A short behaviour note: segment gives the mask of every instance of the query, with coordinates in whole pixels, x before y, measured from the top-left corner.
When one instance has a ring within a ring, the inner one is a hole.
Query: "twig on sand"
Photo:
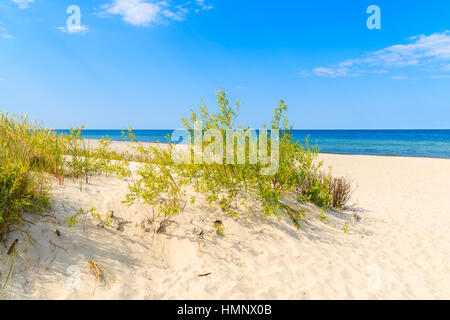
[[[26,219],[22,217],[22,220],[26,222],[31,224],[35,224],[35,223],[29,220],[26,220]]]
[[[25,253],[28,252],[29,244],[30,243],[32,244],[36,242],[36,240],[32,237],[28,231],[24,230],[18,230],[21,231],[23,233],[27,236],[26,241],[26,243],[24,251]]]
[[[52,259],[50,261],[45,269],[47,271],[52,263],[54,262],[57,256],[58,250],[58,249],[62,249],[63,250],[67,253],[67,249],[61,246],[55,244],[53,241],[49,240],[49,243],[53,246],[54,250],[54,254]]]
[[[49,240],[49,241],[54,247],[59,248],[63,250],[67,253],[67,249],[64,247],[58,245],[53,242],[54,241]]]
[[[7,254],[10,255],[11,255],[18,241],[18,239],[15,239],[9,248]]]
[[[198,277],[204,277],[212,274],[211,273],[210,271],[209,273],[199,274]]]

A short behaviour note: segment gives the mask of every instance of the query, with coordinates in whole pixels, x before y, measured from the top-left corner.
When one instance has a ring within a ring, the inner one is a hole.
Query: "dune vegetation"
[[[58,135],[55,131],[41,127],[23,117],[0,113],[0,242],[10,230],[22,222],[24,213],[42,213],[51,209],[51,183],[63,184],[66,178],[80,179],[80,183],[90,183],[90,177],[96,174],[115,175],[123,178],[133,176],[129,183],[129,192],[123,201],[130,204],[137,200],[154,207],[160,216],[165,217],[181,213],[187,201],[195,202],[195,196],[187,197],[187,190],[191,189],[207,198],[210,204],[218,204],[227,215],[239,215],[248,201],[259,203],[263,214],[281,216],[286,215],[298,225],[299,220],[306,218],[305,211],[291,205],[292,200],[299,203],[313,203],[324,208],[340,208],[349,200],[351,185],[346,179],[332,177],[330,173],[324,172],[317,160],[318,148],[306,142],[302,144],[293,140],[286,114],[288,108],[282,99],[274,112],[274,117],[267,129],[280,129],[278,171],[273,175],[260,174],[265,164],[231,164],[223,163],[181,164],[172,162],[172,152],[176,145],[169,143],[164,146],[138,142],[131,129],[123,133],[130,139],[130,153],[120,154],[112,148],[107,137],[103,139],[93,148],[82,137],[82,129],[72,129],[70,134]],[[194,122],[201,119],[204,131],[212,128],[223,131],[237,128],[239,103],[232,108],[225,93],[220,90],[217,94],[218,111],[212,114],[206,106],[201,106],[198,112],[192,111],[190,118],[181,120],[187,131],[192,133]],[[140,162],[136,173],[131,173],[130,161]],[[202,142],[205,149],[211,142]],[[270,154],[271,145],[269,140],[268,146]]]

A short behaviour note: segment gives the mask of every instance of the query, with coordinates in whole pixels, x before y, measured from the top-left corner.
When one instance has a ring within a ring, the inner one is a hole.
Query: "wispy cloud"
[[[82,26],[75,26],[61,27],[57,27],[55,28],[65,33],[71,34],[75,34],[84,35],[89,29],[89,27],[85,25],[80,25]]]
[[[19,6],[19,8],[24,9],[28,8],[30,4],[34,2],[34,0],[11,0]]]
[[[195,0],[196,3],[198,7],[193,10],[197,13],[201,11],[202,10],[206,11],[209,10],[213,9],[213,5],[210,3],[206,3],[206,1],[204,0]]]
[[[407,76],[401,75],[395,75],[390,77],[392,78],[390,79],[397,80],[404,80],[408,78]]]
[[[450,79],[450,75],[433,75],[435,76],[431,76],[431,78],[436,79]]]
[[[148,26],[152,24],[161,23],[172,20],[179,21],[185,20],[187,16],[192,9],[192,5],[188,8],[189,2],[183,5],[184,4],[171,4],[173,3],[168,1],[138,0],[113,0],[108,3],[104,4],[100,7],[102,15],[117,15],[121,16],[123,21],[135,26]],[[212,8],[212,6],[205,3],[205,0],[195,0],[195,10],[208,10]]]
[[[161,14],[163,17],[177,21],[183,21],[186,17],[189,12],[189,10],[181,5],[176,5],[173,9],[167,1],[162,1],[157,4],[163,7]]]
[[[324,66],[317,67],[310,71],[302,71],[303,75],[308,74],[318,76],[333,78],[342,77],[357,76],[370,73],[388,73],[390,70],[402,68],[422,68],[425,72],[450,71],[450,31],[446,31],[441,33],[436,33],[429,35],[421,35],[410,38],[410,43],[391,46],[377,51],[371,52],[360,58],[347,60],[334,65],[323,67]]]
[[[0,27],[0,38],[5,39],[10,39],[14,38],[14,36],[10,34],[6,28],[1,26]]]

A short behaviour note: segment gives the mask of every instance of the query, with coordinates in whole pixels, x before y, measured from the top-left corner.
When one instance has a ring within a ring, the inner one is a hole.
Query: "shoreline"
[[[387,154],[364,154],[342,153],[322,152],[318,152],[319,155],[331,155],[354,156],[364,156],[375,157],[396,158],[400,158],[423,159],[427,159],[446,160],[450,160],[450,158],[441,157],[421,156],[414,155],[414,156],[403,155]],[[120,152],[124,152],[128,143],[131,143],[131,141],[123,141],[111,140],[111,146],[119,149]],[[141,142],[145,145],[167,145],[167,143]],[[101,139],[85,139],[86,141],[91,142],[95,144]]]
[[[450,158],[440,157],[416,156],[418,155],[413,156],[388,154],[360,154],[338,153],[322,152],[317,153],[320,155],[329,155],[350,156],[360,156],[365,157],[363,156],[372,157],[388,158],[413,159],[420,159],[439,160],[450,160]]]

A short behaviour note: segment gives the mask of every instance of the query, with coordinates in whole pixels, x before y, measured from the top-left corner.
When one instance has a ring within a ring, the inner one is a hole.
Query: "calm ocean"
[[[293,130],[294,138],[303,143],[308,135],[310,144],[317,144],[322,152],[328,153],[351,154],[382,155],[391,155],[417,157],[450,158],[450,130]],[[174,131],[172,130],[134,130],[137,139],[144,142],[166,142],[166,136]],[[99,139],[106,136],[115,141],[125,141],[121,134],[121,130],[83,130],[83,137],[87,139]],[[59,132],[67,133],[67,130],[56,130]]]

